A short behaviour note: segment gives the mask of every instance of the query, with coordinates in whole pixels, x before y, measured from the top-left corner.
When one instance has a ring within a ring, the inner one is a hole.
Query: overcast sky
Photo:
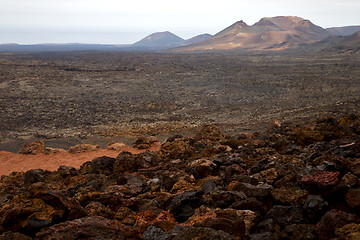
[[[360,25],[360,0],[245,0],[223,0],[219,1],[207,0],[183,0],[179,1],[161,0],[18,0],[0,0],[0,43],[18,43],[22,44],[45,43],[109,43],[124,44],[133,43],[154,32],[169,31],[185,39],[204,33],[214,34],[218,32],[239,20],[244,20],[247,24],[252,25],[263,17],[284,16],[297,16],[307,19],[324,28],[337,26]]]

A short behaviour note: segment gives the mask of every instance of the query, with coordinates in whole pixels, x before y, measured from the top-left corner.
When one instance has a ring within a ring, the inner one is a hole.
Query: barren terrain
[[[22,142],[42,138],[48,146],[66,148],[79,142],[108,143],[111,137],[131,142],[134,137],[141,135],[154,135],[163,140],[170,134],[191,132],[203,123],[216,124],[225,132],[244,131],[257,131],[266,127],[271,120],[275,119],[281,122],[301,120],[328,115],[337,115],[343,112],[358,112],[360,96],[360,56],[355,54],[348,55],[342,54],[316,56],[304,55],[279,55],[193,54],[135,53],[75,52],[65,53],[1,53],[0,58],[0,150],[17,152]]]

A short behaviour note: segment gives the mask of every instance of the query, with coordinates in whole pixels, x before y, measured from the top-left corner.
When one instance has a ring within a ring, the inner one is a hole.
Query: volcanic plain
[[[23,142],[40,139],[45,141],[47,146],[66,148],[81,142],[104,144],[114,139],[128,141],[141,135],[153,135],[161,140],[172,134],[183,133],[191,133],[204,124],[216,124],[226,133],[259,131],[265,129],[273,119],[281,123],[289,121],[302,121],[313,118],[352,112],[359,112],[360,92],[360,54],[354,54],[240,54],[229,54],[217,53],[195,54],[96,52],[49,52],[47,53],[0,53],[0,150],[17,152]]]

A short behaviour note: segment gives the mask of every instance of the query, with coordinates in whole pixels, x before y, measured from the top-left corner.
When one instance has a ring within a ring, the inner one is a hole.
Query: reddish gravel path
[[[84,162],[93,160],[94,158],[103,156],[116,157],[121,151],[115,151],[103,149],[98,149],[100,150],[95,151],[73,154],[67,152],[63,152],[55,154],[48,154],[50,155],[43,154],[35,155],[15,154],[10,152],[4,151],[0,151],[0,175],[8,175],[12,172],[18,172],[41,168],[41,169],[53,171],[57,170],[61,165],[69,166],[79,168]],[[128,151],[134,154],[139,153],[146,151],[133,148],[125,146],[122,151]],[[154,151],[159,150],[159,146],[155,147],[151,147],[150,151]]]

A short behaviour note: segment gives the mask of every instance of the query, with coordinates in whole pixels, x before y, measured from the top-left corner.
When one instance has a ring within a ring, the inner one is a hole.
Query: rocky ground
[[[171,133],[192,133],[203,124],[218,124],[227,134],[242,131],[252,132],[261,130],[273,119],[281,121],[303,121],[316,117],[351,112],[359,109],[360,75],[360,55],[346,54],[300,55],[296,53],[290,55],[238,54],[189,54],[73,52],[71,53],[0,53],[0,150],[17,152],[23,142],[42,139],[50,146],[67,148],[80,143],[89,143],[90,139],[96,138],[95,145],[100,141],[111,142],[100,138],[117,137],[135,140],[140,134],[151,135],[165,139]]]
[[[233,135],[224,135],[216,126],[204,125],[198,133],[191,137],[175,135],[167,139],[156,152],[148,151],[136,154],[122,152],[116,157],[100,157],[85,163],[79,169],[63,166],[54,171],[46,171],[39,169],[13,173],[0,179],[0,239],[164,239],[319,239],[360,239],[360,114],[353,114],[339,117],[328,117],[300,124],[294,124],[274,122],[268,131],[250,134],[240,133]],[[138,148],[144,148],[150,142],[154,142],[156,138],[141,138],[134,144]],[[36,147],[25,146],[21,154],[36,152]]]

